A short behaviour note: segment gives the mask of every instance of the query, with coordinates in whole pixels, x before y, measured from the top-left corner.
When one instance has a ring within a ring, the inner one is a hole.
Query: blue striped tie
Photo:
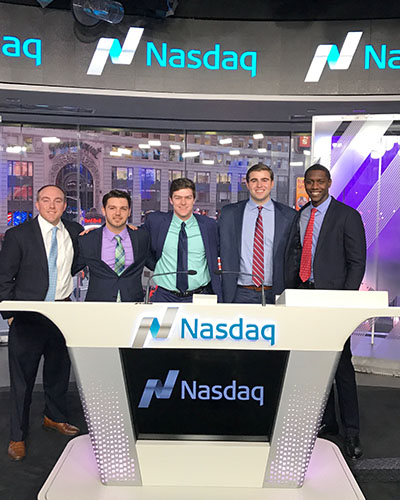
[[[53,227],[52,232],[51,244],[48,259],[48,263],[49,283],[48,290],[44,301],[55,301],[57,282],[57,258],[58,254],[57,239],[57,233],[58,227]]]

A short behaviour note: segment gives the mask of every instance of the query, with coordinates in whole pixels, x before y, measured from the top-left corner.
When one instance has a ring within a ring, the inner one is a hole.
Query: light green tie
[[[114,269],[115,273],[119,276],[121,275],[125,268],[125,251],[121,241],[121,235],[117,235],[114,237],[117,243],[116,245],[115,252],[115,264]],[[121,299],[120,292],[118,289],[117,302],[121,302]]]

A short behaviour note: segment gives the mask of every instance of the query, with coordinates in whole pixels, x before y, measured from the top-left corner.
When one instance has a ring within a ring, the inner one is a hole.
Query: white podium
[[[340,353],[346,340],[359,324],[372,317],[400,317],[400,308],[388,307],[387,292],[326,291],[322,290],[286,290],[274,305],[263,307],[257,305],[217,304],[214,296],[196,296],[193,304],[164,303],[150,304],[11,302],[1,302],[1,310],[40,312],[52,320],[64,334],[76,375],[90,436],[80,436],[70,442],[39,494],[39,499],[62,500],[75,496],[81,500],[129,498],[134,500],[183,499],[236,499],[325,498],[359,499],[363,496],[336,446],[329,442],[315,439]]]

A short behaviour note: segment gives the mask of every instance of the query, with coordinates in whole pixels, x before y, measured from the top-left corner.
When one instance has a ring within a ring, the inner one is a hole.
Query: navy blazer
[[[128,227],[128,233],[131,239],[134,257],[134,262],[122,272],[119,277],[114,270],[101,259],[103,232],[104,225],[78,238],[79,246],[79,250],[78,269],[88,265],[90,274],[89,277],[89,286],[85,301],[96,301],[115,302],[119,289],[122,302],[138,302],[143,301],[144,294],[141,279],[143,270],[149,251],[149,235],[142,229],[134,231]]]
[[[214,274],[214,271],[218,269],[218,237],[216,223],[214,220],[206,216],[194,214],[199,226],[204,245],[208,268],[211,279],[211,285],[214,293],[220,298],[222,294],[220,277]],[[152,262],[147,264],[150,269],[154,270],[156,263],[160,259],[171,221],[173,216],[173,212],[161,212],[159,211],[148,214],[143,227],[149,232],[151,239],[151,248]]]
[[[241,247],[242,229],[244,212],[247,200],[236,203],[223,206],[218,225],[220,244],[220,253],[222,269],[227,271],[240,272]],[[273,251],[273,278],[272,291],[274,295],[281,294],[285,287],[284,272],[285,254],[286,246],[292,224],[296,216],[295,210],[283,204],[272,200],[275,210],[275,221]],[[237,288],[237,283],[239,276],[236,274],[222,274],[223,301],[229,303],[233,302]]]
[[[46,296],[49,283],[47,255],[37,216],[34,219],[12,228],[6,231],[0,255],[0,300],[43,301]],[[84,228],[78,223],[66,220],[62,221],[71,238],[74,252],[73,270],[77,269],[78,245],[78,235]],[[6,318],[14,315],[14,313],[2,312],[3,317]]]
[[[364,226],[360,214],[354,209],[332,198],[322,224],[314,256],[313,267],[315,287],[319,289],[352,290],[358,290],[364,276],[366,261],[366,242]],[[299,212],[291,231],[286,258],[286,288],[297,288],[300,283],[299,273],[302,248],[300,236],[300,214],[308,204]]]

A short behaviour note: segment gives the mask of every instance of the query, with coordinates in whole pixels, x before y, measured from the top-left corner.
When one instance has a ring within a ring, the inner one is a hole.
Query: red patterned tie
[[[302,254],[301,256],[300,271],[299,275],[302,281],[305,282],[310,278],[311,274],[312,252],[312,247],[313,231],[315,215],[317,209],[312,207],[310,218],[306,230],[303,242]]]
[[[253,262],[252,273],[260,277],[260,278],[253,276],[252,280],[256,287],[260,287],[264,279],[264,247],[263,224],[262,214],[261,212],[263,207],[258,205],[258,216],[256,221],[254,237],[253,256]]]

